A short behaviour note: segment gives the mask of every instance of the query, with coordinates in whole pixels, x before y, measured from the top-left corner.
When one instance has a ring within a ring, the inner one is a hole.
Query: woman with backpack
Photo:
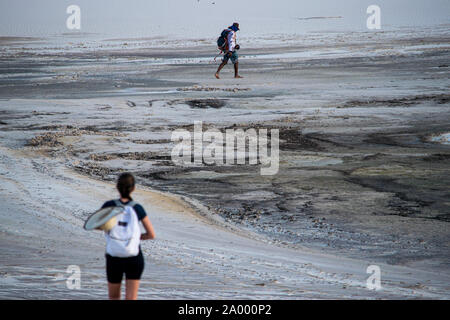
[[[115,207],[122,207],[124,212],[114,217],[114,227],[104,233],[107,240],[106,253],[106,270],[108,282],[109,299],[118,301],[121,297],[121,284],[124,273],[127,281],[125,283],[126,289],[125,299],[129,300],[136,300],[138,294],[139,282],[144,269],[144,259],[140,245],[140,240],[145,240],[154,239],[155,235],[153,227],[143,207],[139,204],[134,202],[130,195],[135,189],[135,180],[133,175],[129,173],[124,173],[119,176],[117,183],[117,188],[120,194],[120,199],[107,201],[103,204],[102,208]],[[141,235],[139,223],[140,221],[147,233]]]

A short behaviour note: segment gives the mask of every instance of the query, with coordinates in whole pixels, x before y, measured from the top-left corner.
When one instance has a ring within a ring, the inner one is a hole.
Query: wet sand
[[[155,225],[158,240],[144,245],[147,261],[141,297],[154,298],[449,298],[449,261],[449,145],[433,138],[450,132],[449,101],[449,38],[444,34],[418,37],[377,34],[368,39],[358,35],[338,35],[324,41],[309,39],[308,45],[250,48],[241,52],[242,80],[233,80],[231,66],[224,69],[220,82],[213,77],[216,66],[211,60],[211,48],[200,45],[195,50],[139,47],[131,44],[119,48],[75,47],[69,51],[38,47],[8,47],[1,52],[0,119],[2,199],[11,208],[2,212],[2,284],[2,298],[105,298],[103,240],[100,233],[85,233],[81,228],[84,217],[114,195],[113,181],[120,171],[133,171],[141,187],[136,199],[143,203]],[[177,167],[170,160],[172,130],[183,128],[191,130],[194,120],[201,120],[205,128],[276,128],[280,130],[280,172],[274,176],[260,176],[258,165]],[[70,264],[81,265],[84,278],[81,291],[68,290],[58,275]],[[381,266],[383,291],[374,292],[365,288],[366,269],[371,263]],[[8,218],[10,210],[17,211],[18,220]],[[53,225],[58,225],[56,233],[43,232]],[[16,257],[17,250],[33,259]]]

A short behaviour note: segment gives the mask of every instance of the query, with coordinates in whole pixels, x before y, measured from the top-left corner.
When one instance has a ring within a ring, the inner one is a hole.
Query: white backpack
[[[133,207],[136,203],[132,201],[124,205],[118,200],[114,200],[116,206],[123,208],[123,212],[116,216],[117,222],[115,226],[110,231],[105,233],[107,243],[106,246],[106,253],[114,257],[120,257],[122,258],[136,256],[139,254],[139,247],[141,234],[138,217]]]

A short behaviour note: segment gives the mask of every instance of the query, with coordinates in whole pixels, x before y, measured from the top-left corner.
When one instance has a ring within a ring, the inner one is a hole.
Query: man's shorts
[[[222,61],[227,63],[230,58],[231,60],[234,65],[237,61],[238,63],[238,56],[237,51],[233,51],[231,57],[229,57],[226,53],[224,56]]]

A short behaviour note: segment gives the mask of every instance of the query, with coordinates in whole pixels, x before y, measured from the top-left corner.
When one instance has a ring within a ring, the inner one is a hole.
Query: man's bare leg
[[[215,75],[216,78],[219,79],[220,79],[219,74],[220,72],[227,63],[226,61],[223,61],[220,66],[219,66],[217,71]]]
[[[238,68],[238,63],[237,61],[234,65],[235,73],[235,78],[243,78],[243,77],[239,75],[238,71],[239,67]]]

